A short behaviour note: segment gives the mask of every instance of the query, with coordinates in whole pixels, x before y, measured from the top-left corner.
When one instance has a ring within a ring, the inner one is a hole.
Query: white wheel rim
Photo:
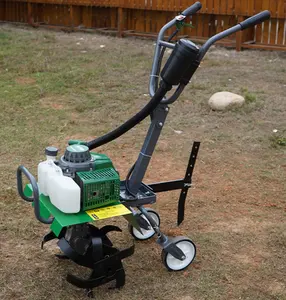
[[[181,270],[185,268],[191,263],[194,258],[195,254],[195,248],[193,244],[189,241],[185,240],[186,241],[183,241],[176,243],[176,246],[181,249],[184,254],[186,258],[182,261],[178,259],[175,258],[175,257],[168,253],[166,259],[166,263],[169,268],[175,271]]]
[[[148,230],[141,228],[142,234],[134,227],[132,227],[133,233],[136,238],[140,240],[144,240],[149,238],[152,237],[155,233],[154,229],[152,228]],[[149,211],[148,210],[148,214],[153,218],[157,225],[159,225],[159,218],[157,214],[153,212]],[[144,215],[141,215],[148,223],[150,225],[149,221],[147,219]]]

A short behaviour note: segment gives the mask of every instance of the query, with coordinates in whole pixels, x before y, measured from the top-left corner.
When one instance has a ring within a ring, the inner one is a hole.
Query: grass
[[[271,143],[274,148],[281,146],[281,147],[285,147],[286,145],[286,137],[281,135],[282,134],[275,134],[270,137],[270,139]]]
[[[202,144],[193,177],[194,188],[188,197],[185,220],[180,228],[176,228],[177,192],[160,194],[154,208],[160,213],[163,231],[171,235],[187,235],[196,243],[198,252],[195,262],[185,271],[180,273],[167,273],[160,260],[160,249],[153,240],[136,244],[136,253],[124,262],[127,276],[125,287],[119,291],[109,290],[104,286],[95,290],[98,299],[179,299],[183,300],[222,299],[286,299],[285,275],[286,271],[285,254],[285,195],[286,170],[285,165],[285,79],[282,72],[277,72],[286,61],[283,53],[251,51],[236,52],[219,48],[213,48],[180,99],[170,107],[170,113],[147,174],[146,182],[177,179],[183,177],[192,140],[200,140]],[[35,174],[37,165],[44,157],[44,148],[49,145],[58,146],[62,155],[69,139],[89,140],[116,127],[139,110],[148,100],[148,83],[154,49],[153,42],[134,39],[118,39],[104,36],[78,33],[69,34],[1,25],[0,30],[0,137],[3,143],[1,154],[0,249],[0,299],[50,299],[61,300],[86,299],[82,291],[65,282],[66,272],[87,273],[70,263],[57,261],[53,255],[57,251],[55,244],[46,245],[44,251],[40,250],[41,238],[49,229],[35,220],[31,207],[19,199],[16,190],[15,170],[22,163]],[[97,150],[109,155],[123,178],[138,155],[149,121],[147,119],[121,138]],[[247,100],[245,107],[231,111],[214,112],[206,104],[212,94],[222,90],[243,94]],[[125,221],[120,219],[109,221],[123,228],[123,233],[112,236],[116,245],[122,246],[131,242]],[[279,128],[278,135],[272,135],[275,128]]]

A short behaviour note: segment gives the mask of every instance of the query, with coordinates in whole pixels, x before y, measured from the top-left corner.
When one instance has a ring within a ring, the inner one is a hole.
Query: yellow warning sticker
[[[128,209],[122,204],[119,204],[111,206],[85,211],[93,220],[99,220],[113,217],[117,216],[128,215],[126,214],[131,214],[131,211]]]

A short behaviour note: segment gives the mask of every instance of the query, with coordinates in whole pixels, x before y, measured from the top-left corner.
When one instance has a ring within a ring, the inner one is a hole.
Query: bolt
[[[165,111],[168,112],[169,110],[168,106],[167,108],[166,106]]]
[[[159,122],[159,126],[162,127],[163,125],[163,123],[161,122]]]

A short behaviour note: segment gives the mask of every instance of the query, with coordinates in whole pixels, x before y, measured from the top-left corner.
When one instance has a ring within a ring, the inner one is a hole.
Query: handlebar
[[[169,104],[176,101],[186,86],[197,69],[201,61],[209,49],[215,42],[241,30],[244,30],[250,27],[254,26],[267,20],[270,18],[270,12],[266,10],[261,12],[230,28],[224,31],[219,33],[207,40],[205,44],[199,49],[196,59],[193,58],[185,61],[188,65],[188,60],[190,62],[188,71],[185,74],[181,79],[175,93],[169,98],[164,97],[160,103]],[[164,26],[160,31],[157,40],[149,85],[149,92],[152,98],[153,97],[158,88],[161,75],[161,61],[160,52],[164,56],[164,49],[167,48],[173,49],[173,53],[177,49],[176,45],[162,40],[163,39],[165,31],[177,23],[180,22],[187,16],[196,13],[202,6],[200,2],[196,2],[195,4],[183,11],[181,15],[176,17]],[[181,66],[173,64],[171,64],[172,68],[163,69],[162,74],[165,70],[164,79],[170,79],[176,75],[168,76],[173,72],[178,74],[180,73],[179,69],[186,66],[182,62]],[[173,85],[177,85],[177,80],[172,80],[166,83]],[[172,55],[168,58],[170,59]]]
[[[17,170],[17,186],[18,192],[22,199],[28,202],[33,202],[34,204],[34,212],[37,219],[42,223],[46,224],[50,224],[53,222],[54,218],[51,217],[47,219],[42,217],[40,211],[39,191],[37,182],[33,175],[23,166],[19,166]],[[33,193],[33,197],[27,197],[24,193],[23,189],[22,174],[24,174],[28,179],[32,187]]]
[[[224,31],[217,34],[212,37],[201,47],[198,59],[200,61],[202,60],[206,53],[213,44],[219,40],[224,38],[232,34],[258,24],[263,22],[270,18],[270,12],[266,10],[262,12],[255,15],[236,25]]]
[[[241,29],[242,30],[244,30],[250,27],[254,26],[263,22],[269,19],[271,14],[270,13],[270,12],[266,10],[253,16],[240,23]]]
[[[191,6],[184,10],[181,14],[182,15],[186,16],[186,17],[196,13],[198,11],[202,8],[202,4],[199,2],[194,3],[192,6]]]

